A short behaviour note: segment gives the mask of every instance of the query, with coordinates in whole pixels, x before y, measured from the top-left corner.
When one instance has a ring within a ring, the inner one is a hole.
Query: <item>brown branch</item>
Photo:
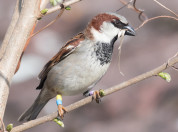
[[[138,27],[134,30],[137,30],[142,27],[147,23],[153,20],[160,18],[168,18],[173,19],[178,21],[178,18],[171,16],[155,16],[157,17],[153,17],[146,20]]]
[[[42,31],[57,21],[57,19],[59,19],[64,12],[65,8],[63,8],[60,13],[59,13],[55,19],[42,28],[33,34],[27,39],[29,40],[30,39],[34,36]]]
[[[105,95],[108,95],[118,91],[136,83],[140,81],[144,80],[148,78],[156,75],[162,71],[175,64],[178,63],[178,53],[176,53],[176,55],[167,60],[169,61],[156,68],[148,72],[144,73],[129,80],[118,85],[112,87],[105,90],[104,91]],[[13,128],[11,132],[17,132],[26,130],[33,127],[41,124],[52,120],[58,116],[58,113],[57,112],[41,117],[37,119],[30,121],[18,126]],[[85,105],[91,102],[92,102],[92,97],[90,96],[88,97],[87,97],[66,107],[65,107],[68,112],[69,112],[80,107]]]
[[[30,40],[30,38],[29,36],[28,40],[27,40],[22,53],[20,58],[18,62],[18,64],[16,68],[15,73],[19,70],[21,62],[21,60],[26,49],[29,44]],[[45,8],[46,6],[49,2],[49,0],[40,0],[39,11],[41,8]],[[36,27],[37,23],[37,21],[33,26],[32,30],[31,31],[30,36],[32,35]],[[13,22],[12,21],[12,23],[13,23]]]
[[[177,17],[178,17],[178,15],[173,11],[162,4],[156,0],[153,0],[159,5],[173,14]]]
[[[120,0],[121,3],[125,5],[128,5],[128,9],[129,8],[133,10],[138,13],[139,13],[139,17],[138,15],[139,19],[139,20],[143,21],[141,18],[141,16],[143,16],[145,21],[146,20],[148,19],[146,15],[143,10],[137,8],[136,5],[136,0],[133,1],[133,4],[134,5],[129,4],[132,2],[132,0],[129,2],[128,3],[124,0]]]
[[[136,5],[136,0],[134,0],[133,5],[134,10],[139,13],[139,17],[138,15],[140,21],[142,21],[146,20],[147,18],[147,16],[145,15],[143,10],[137,8]],[[141,18],[141,16],[144,16],[145,19],[143,20]]]
[[[21,62],[21,60],[26,49],[30,41],[30,38],[27,39],[29,40],[27,40],[22,53],[17,65],[15,72],[15,73],[19,70]],[[31,29],[30,35],[33,34],[33,30],[34,31],[37,24],[36,22],[33,26],[32,31]]]
[[[176,16],[177,17],[163,15],[162,16],[158,16],[147,19],[138,27],[134,30],[137,30],[143,26],[147,23],[153,20],[160,18],[168,18],[173,19],[178,21],[178,17],[177,19],[178,16],[175,12],[165,6],[156,0],[154,0],[156,3],[162,7],[170,12]]]

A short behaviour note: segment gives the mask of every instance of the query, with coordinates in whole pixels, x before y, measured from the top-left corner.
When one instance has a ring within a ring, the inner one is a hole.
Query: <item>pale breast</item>
[[[83,45],[75,51],[70,55],[56,65],[49,71],[46,82],[48,87],[55,89],[59,93],[65,95],[73,95],[81,93],[86,91],[97,82],[98,82],[108,69],[110,63],[104,64],[106,65],[101,65],[101,61],[97,58],[95,50],[97,50],[91,45],[93,44],[86,44],[84,45]]]

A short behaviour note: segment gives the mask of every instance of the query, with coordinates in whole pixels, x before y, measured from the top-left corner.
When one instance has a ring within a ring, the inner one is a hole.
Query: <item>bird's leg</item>
[[[88,96],[92,96],[92,99],[96,101],[98,103],[102,102],[101,101],[101,97],[104,96],[103,93],[104,93],[103,90],[89,91],[89,90],[83,93],[83,95],[87,97]],[[102,95],[101,94],[102,91]]]
[[[101,101],[101,97],[99,91],[100,90],[95,90],[97,91],[91,91],[92,98],[97,102],[95,103],[100,103]]]
[[[66,112],[67,112],[65,108],[63,107],[62,102],[62,97],[59,93],[56,97],[56,103],[58,107],[58,113],[62,120],[64,116],[65,111]]]

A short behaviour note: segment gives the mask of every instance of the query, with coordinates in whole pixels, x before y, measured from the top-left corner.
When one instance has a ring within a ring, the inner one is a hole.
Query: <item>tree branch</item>
[[[58,20],[63,13],[64,11],[64,9],[63,9],[56,18],[44,27],[35,33],[33,35],[33,32],[35,28],[37,23],[35,23],[31,32],[30,36],[27,41],[24,48],[23,52],[24,52],[29,43],[31,38],[48,27],[54,23],[56,20],[57,22],[57,18]],[[70,0],[72,1],[68,1],[63,4],[63,6],[60,6],[58,4],[58,6],[50,8],[49,10],[57,7],[57,10],[55,11],[62,9],[64,5],[65,8],[67,6],[78,2],[82,0],[76,0],[78,1],[74,0]],[[41,1],[40,6],[40,10],[44,9],[49,2],[51,0],[39,0]],[[22,55],[23,57],[23,53],[22,52],[20,59],[16,68],[15,74],[17,72],[20,66]],[[44,15],[40,13],[38,16],[38,18],[40,18],[44,16]],[[6,49],[2,47],[1,49]],[[0,56],[1,58],[1,53]],[[59,9],[58,7],[59,6]]]
[[[139,24],[139,28],[138,26],[135,30],[137,30],[144,26],[145,24],[153,20],[160,18],[166,18],[173,19],[177,21],[178,21],[178,18],[172,16],[168,16],[162,15],[163,16],[158,16],[150,18],[146,20],[140,25]]]
[[[40,0],[29,0],[23,1],[23,6],[21,6],[21,0],[17,1],[16,7],[14,15],[16,14],[18,16],[14,18],[16,20],[12,20],[11,24],[7,33],[6,34],[5,40],[4,40],[1,48],[6,46],[5,50],[1,50],[2,57],[0,61],[0,109],[0,118],[3,119],[4,113],[9,92],[9,88],[12,77],[14,75],[17,64],[22,53],[26,42],[33,26],[36,23],[38,14],[40,13],[40,8],[39,10],[40,4]],[[16,11],[20,9],[20,14],[18,14],[18,11]],[[0,124],[1,126],[1,122]]]
[[[28,39],[32,39],[31,38],[39,33],[54,23],[61,17],[64,12],[65,9],[63,9],[65,8],[61,9],[61,11],[54,20],[53,20],[45,26],[30,36]]]
[[[157,74],[166,69],[169,67],[173,66],[174,64],[178,63],[178,51],[175,56],[171,57],[167,62],[156,68],[148,72],[144,73],[129,80],[118,85],[112,87],[105,90],[104,89],[105,96],[111,94],[127,87],[141,81],[153,76],[157,75]],[[33,127],[41,124],[52,120],[58,116],[58,113],[56,112],[51,114],[50,114],[46,116],[30,121],[18,126],[13,128],[11,132],[17,132],[26,130]],[[85,105],[91,102],[92,102],[92,97],[90,96],[88,97],[87,97],[66,107],[65,107],[68,112],[69,112],[80,107]]]
[[[165,6],[161,3],[156,0],[153,0],[159,5],[173,14],[177,17],[178,17],[178,15],[173,11]]]
[[[11,22],[9,27],[8,28],[8,29],[1,45],[0,50],[0,60],[1,60],[4,53],[8,44],[10,38],[14,29],[16,24],[19,17],[19,15],[21,8],[20,4],[21,2],[20,1],[22,0],[17,0],[16,5],[14,10],[14,14],[13,14]]]
[[[45,15],[50,14],[57,11],[61,9],[61,7],[62,6],[59,5],[55,6],[51,8],[50,7]],[[74,4],[83,0],[69,0],[71,1],[67,1],[63,3],[64,7]]]

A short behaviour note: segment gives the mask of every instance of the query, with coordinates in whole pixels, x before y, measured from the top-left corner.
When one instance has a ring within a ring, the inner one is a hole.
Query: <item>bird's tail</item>
[[[25,111],[19,118],[18,121],[20,121],[27,120],[27,121],[35,119],[38,115],[42,109],[51,98],[46,98],[42,92],[44,92],[43,89],[42,89],[39,95],[35,101],[30,108]],[[48,95],[47,97],[49,97]]]

